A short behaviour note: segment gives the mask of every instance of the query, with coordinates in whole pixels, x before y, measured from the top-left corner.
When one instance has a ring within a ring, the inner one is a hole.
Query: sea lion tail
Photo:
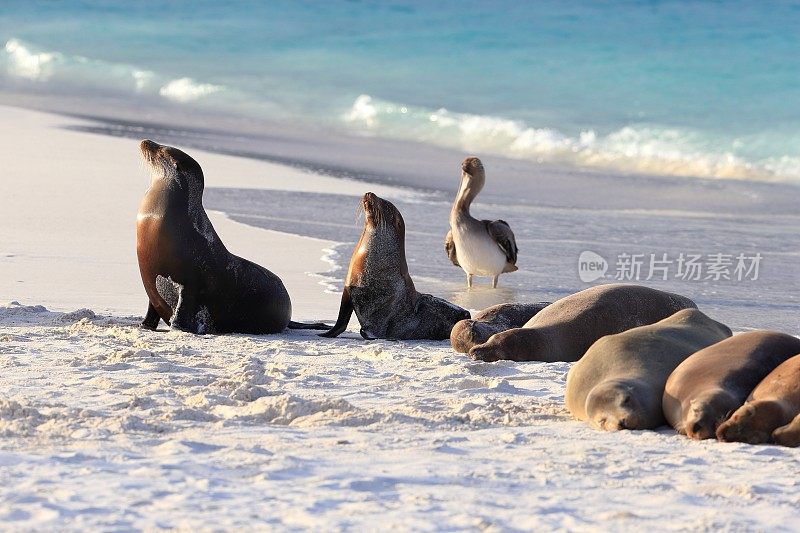
[[[329,330],[333,326],[320,322],[310,323],[306,323],[291,321],[287,325],[288,329],[307,330]]]

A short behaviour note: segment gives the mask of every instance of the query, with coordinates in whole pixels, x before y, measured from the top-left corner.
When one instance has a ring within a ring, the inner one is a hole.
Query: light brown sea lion
[[[788,424],[775,430],[772,435],[773,442],[780,445],[790,447],[796,447],[800,446],[800,413]]]
[[[665,383],[674,368],[693,353],[730,336],[731,332],[728,327],[710,318],[696,309],[684,309],[657,323],[633,328],[618,334],[604,336],[594,343],[568,373],[565,396],[566,405],[575,418],[588,421],[594,428],[612,431],[623,429],[652,429],[665,424],[661,403]]]
[[[367,192],[362,200],[365,215],[362,235],[353,253],[346,278],[337,322],[330,330],[321,336],[336,337],[346,329],[351,315],[355,313],[361,325],[361,336],[367,339],[383,338],[388,339],[426,339],[441,340],[449,338],[454,323],[470,317],[469,312],[440,298],[417,292],[408,271],[405,253],[405,225],[402,215],[392,203]]]
[[[490,361],[504,359],[518,361],[577,361],[596,340],[606,335],[618,333],[636,327],[654,323],[670,316],[679,310],[697,307],[690,299],[679,295],[642,286],[625,284],[607,284],[589,288],[556,301],[531,318],[522,328],[515,328],[491,336],[486,343],[473,347],[469,353],[475,360]]]
[[[760,381],[779,365],[800,351],[800,339],[775,331],[752,331],[736,335],[719,343],[699,351],[678,366],[667,381],[662,404],[666,419],[678,432],[694,439],[700,440],[714,437],[718,426],[743,403]]]
[[[537,313],[546,307],[551,302],[541,302],[532,304],[516,303],[508,303],[495,305],[477,313],[473,318],[460,321],[453,327],[450,337],[452,347],[456,352],[467,353],[474,346],[485,343],[492,335],[513,328],[520,328]]]
[[[754,444],[766,443],[771,440],[774,431],[790,423],[796,416],[800,415],[800,355],[796,355],[780,364],[762,380],[750,394],[745,404],[738,408],[729,419],[724,422],[717,428],[716,435],[720,441],[733,441]]]
[[[140,150],[151,171],[151,183],[140,205],[137,218],[137,253],[141,276],[149,301],[142,327],[155,330],[161,318],[173,328],[199,334],[232,332],[260,334],[281,332],[287,327],[299,329],[326,329],[325,324],[301,324],[290,321],[291,307],[290,297],[279,277],[263,267],[230,253],[215,231],[202,205],[204,178],[200,164],[179,149],[144,140],[140,144]]]

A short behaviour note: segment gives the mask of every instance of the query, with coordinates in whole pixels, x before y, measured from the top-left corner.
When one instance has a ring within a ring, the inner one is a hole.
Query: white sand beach
[[[568,531],[800,531],[800,449],[691,441],[668,429],[603,433],[571,419],[562,402],[568,363],[480,363],[452,351],[448,342],[363,341],[354,322],[341,339],[322,339],[307,331],[269,336],[198,336],[175,331],[146,331],[137,327],[147,304],[136,263],[134,224],[137,206],[149,182],[135,140],[76,131],[86,120],[0,106],[0,355],[0,530],[156,530],[205,531],[234,529]],[[237,221],[268,215],[254,211],[208,213],[227,248],[278,273],[290,291],[296,320],[334,320],[338,309],[341,269],[351,250],[337,241],[264,229]],[[755,229],[744,237],[777,250],[765,279],[787,278],[784,299],[770,307],[782,286],[721,287],[697,284],[689,291],[704,310],[720,311],[738,326],[776,323],[796,336],[797,248],[785,236],[797,231],[797,214],[779,212],[774,228],[760,202],[769,191],[745,184],[732,186],[712,184],[662,187],[670,198],[692,197],[692,187],[720,188]],[[567,224],[569,208],[551,204],[534,212],[547,219],[553,235],[520,230],[520,240],[539,250],[563,240],[541,259],[548,269],[534,270],[534,252],[521,268],[543,285],[541,300],[583,288],[563,265],[589,243],[606,244],[620,220],[627,224],[622,241],[640,245],[650,234],[684,234],[689,243],[711,243],[714,252],[730,243],[716,226],[717,215],[664,210],[651,222],[632,205],[621,211],[588,211],[606,225]],[[206,188],[214,188],[221,206],[225,189],[279,196],[288,192],[354,196],[369,190],[393,200],[414,201],[414,194],[402,187],[323,175],[295,167],[186,148],[204,169]],[[464,282],[454,270],[450,286],[421,279],[421,288],[450,297]],[[354,208],[340,216],[355,240],[359,231]],[[488,291],[460,302],[474,310]],[[503,296],[519,294],[509,280]],[[735,213],[719,215],[737,224]]]

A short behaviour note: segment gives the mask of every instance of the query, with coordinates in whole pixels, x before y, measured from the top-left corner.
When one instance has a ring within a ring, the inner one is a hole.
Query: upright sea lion
[[[668,421],[678,432],[696,440],[700,440],[714,437],[718,426],[735,410],[742,405],[748,396],[763,378],[779,365],[794,355],[800,353],[800,339],[775,331],[752,331],[739,334],[695,353],[678,366],[667,381],[662,402],[664,413]]]
[[[773,432],[789,423],[800,414],[800,355],[796,355],[780,364],[762,380],[750,394],[745,404],[738,408],[729,419],[724,422],[717,428],[716,435],[719,440],[745,442],[752,444],[768,443],[772,438]]]
[[[290,325],[291,307],[290,298],[280,278],[265,268],[230,253],[215,231],[202,205],[204,178],[200,164],[180,150],[144,139],[140,144],[141,152],[151,171],[151,183],[140,205],[137,220],[137,253],[141,277],[149,300],[148,309],[141,326],[155,330],[161,318],[173,328],[200,334],[233,332],[259,334],[280,332]],[[306,327],[292,322],[291,326]]]
[[[520,328],[537,313],[546,307],[551,302],[541,302],[532,304],[514,303],[499,304],[490,307],[476,314],[473,318],[460,321],[453,327],[450,337],[452,347],[456,352],[467,353],[474,346],[485,343],[492,335],[513,328]]]
[[[788,424],[775,430],[772,435],[773,442],[780,445],[790,447],[796,447],[800,446],[800,413]]]
[[[447,339],[455,323],[470,316],[469,312],[440,298],[417,292],[408,271],[405,253],[405,224],[402,216],[393,204],[369,192],[362,199],[365,216],[363,232],[352,256],[345,281],[338,319],[332,329],[321,336],[336,337],[346,329],[350,318],[354,310],[361,325],[361,336],[367,339],[378,338],[398,339],[427,339],[440,340]]]
[[[462,162],[460,187],[452,208],[449,221],[451,229],[445,237],[445,250],[452,263],[462,268],[467,275],[467,285],[471,289],[474,275],[492,277],[492,287],[496,288],[499,274],[518,270],[516,264],[518,251],[514,234],[505,220],[480,220],[470,216],[470,206],[485,184],[485,172],[482,162],[476,157],[468,157]]]
[[[623,429],[652,429],[665,424],[661,403],[665,383],[675,367],[696,351],[729,337],[732,333],[728,327],[710,318],[696,309],[684,309],[657,323],[638,327],[617,334],[605,336],[596,341],[568,373],[565,396],[566,406],[576,419],[585,420],[598,429],[613,431]]]
[[[670,316],[679,310],[697,307],[690,299],[679,295],[637,285],[617,284],[607,284],[593,287],[565,297],[549,305],[530,319],[522,328],[511,329],[494,335],[484,344],[473,347],[469,353],[474,359],[489,361],[504,359],[518,361],[577,361],[596,340],[603,336],[618,333],[636,327],[654,323]]]

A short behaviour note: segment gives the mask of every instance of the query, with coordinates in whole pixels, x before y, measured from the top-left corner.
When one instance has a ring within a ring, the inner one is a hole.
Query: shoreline
[[[800,243],[791,228],[800,226],[795,206],[800,187],[747,181],[600,176],[595,173],[571,174],[567,180],[545,174],[545,166],[533,166],[537,174],[526,175],[518,160],[501,161],[496,171],[491,158],[485,159],[490,178],[475,207],[482,216],[507,219],[515,230],[521,251],[520,271],[501,279],[502,292],[465,291],[460,270],[449,265],[439,253],[454,189],[455,171],[437,173],[436,168],[451,167],[461,154],[430,149],[401,170],[406,174],[374,174],[355,167],[362,163],[367,168],[385,152],[353,150],[336,155],[342,161],[352,156],[355,166],[322,165],[340,177],[329,177],[306,168],[323,169],[314,162],[301,167],[295,158],[281,159],[281,165],[266,160],[273,156],[263,154],[278,146],[289,152],[305,147],[308,153],[322,159],[339,141],[333,138],[318,151],[315,137],[305,145],[288,143],[284,138],[243,136],[231,142],[250,157],[222,155],[202,149],[191,149],[208,176],[204,204],[207,210],[226,212],[231,220],[253,227],[337,242],[338,264],[330,274],[341,279],[349,257],[349,246],[356,242],[362,228],[352,217],[361,195],[369,188],[399,205],[413,239],[407,240],[409,268],[421,291],[430,292],[474,311],[502,301],[550,301],[588,286],[577,277],[576,260],[585,249],[600,253],[612,265],[619,254],[692,253],[766,253],[767,280],[745,284],[648,280],[656,288],[686,294],[738,330],[760,327],[797,330],[789,315],[799,304],[800,276],[796,275]],[[109,131],[104,124],[44,113],[64,134],[116,144],[120,160],[104,164],[129,174],[140,165],[127,137],[139,139],[147,136],[183,147],[196,145],[190,140],[194,130],[162,130],[128,125],[124,131]],[[206,129],[198,144],[222,153],[232,150],[221,133]],[[129,193],[129,205],[118,207],[133,210],[145,186],[135,194]],[[317,309],[311,301],[296,307],[296,314]],[[119,223],[116,237],[128,234],[129,227]],[[128,286],[139,287],[138,276],[128,275]],[[398,156],[413,148],[400,142]],[[136,270],[134,257],[124,267]],[[427,170],[430,158],[435,156],[437,163]],[[609,272],[600,282],[614,281]],[[267,257],[263,260],[268,269],[273,260]],[[418,180],[425,186],[415,189]],[[105,292],[113,299],[112,288]],[[254,144],[260,138],[265,145]]]
[[[149,134],[157,135],[166,142],[219,154],[271,162],[335,177],[408,188],[418,191],[451,194],[458,163],[472,152],[408,140],[357,134],[341,130],[248,119],[194,110],[176,105],[133,107],[126,102],[119,117],[92,112],[89,107],[72,101],[67,111],[51,98],[40,99],[13,94],[0,95],[0,104],[67,117],[82,123],[76,130],[109,136],[140,139]],[[529,202],[533,199],[523,186],[536,186],[539,205],[551,207],[592,207],[579,198],[566,199],[574,189],[585,188],[587,181],[596,184],[598,189],[613,185],[637,189],[636,194],[616,196],[603,194],[591,199],[596,203],[616,209],[631,205],[631,197],[643,200],[640,193],[654,191],[662,193],[668,209],[676,209],[680,202],[693,206],[703,206],[690,195],[670,196],[670,189],[687,187],[695,192],[712,191],[731,201],[753,189],[773,201],[778,211],[792,213],[788,202],[783,201],[786,195],[800,195],[800,182],[654,174],[513,158],[490,154],[477,154],[497,174],[502,174],[513,190],[515,200],[522,191],[522,198]],[[104,105],[124,104],[116,99],[110,99]],[[559,189],[548,186],[547,181],[558,181]],[[718,211],[718,205],[710,205],[711,210]],[[653,204],[641,206],[652,210]]]

